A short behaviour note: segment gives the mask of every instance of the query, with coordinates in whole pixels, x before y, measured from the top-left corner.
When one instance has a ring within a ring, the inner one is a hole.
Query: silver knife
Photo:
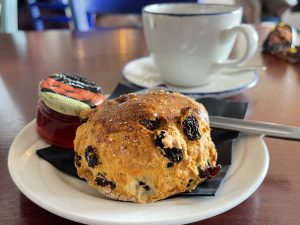
[[[296,127],[277,124],[264,122],[252,121],[232,118],[215,116],[209,116],[210,120],[210,125],[212,128],[216,128],[228,130],[239,131],[243,133],[255,135],[263,135],[267,137],[283,139],[291,140],[300,141],[300,127]]]

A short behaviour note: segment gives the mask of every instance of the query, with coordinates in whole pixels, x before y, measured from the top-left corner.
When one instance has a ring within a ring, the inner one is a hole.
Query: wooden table
[[[91,33],[71,33],[67,31],[51,31],[39,33],[31,32],[30,33],[0,34],[0,160],[0,224],[10,225],[23,224],[57,224],[77,224],[45,211],[25,197],[17,188],[8,174],[7,161],[9,147],[19,131],[29,122],[35,118],[37,101],[37,90],[38,82],[49,74],[57,72],[68,72],[83,75],[101,84],[106,93],[110,93],[115,87],[118,82],[122,81],[121,71],[124,65],[131,60],[148,54],[141,30],[131,30],[121,29]],[[270,157],[270,165],[268,173],[263,183],[255,193],[245,201],[236,207],[222,214],[195,224],[266,224],[296,224],[300,224],[300,143],[266,138],[265,140],[269,149]],[[272,56],[261,54],[259,50],[250,64],[264,64],[268,66],[268,71],[260,73],[259,83],[252,89],[233,98],[237,100],[249,100],[250,108],[247,118],[257,120],[300,126],[300,65],[292,65]],[[258,30],[262,41],[265,37],[269,27],[258,26]]]

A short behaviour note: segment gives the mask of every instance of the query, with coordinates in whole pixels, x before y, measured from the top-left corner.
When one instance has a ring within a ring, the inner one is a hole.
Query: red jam
[[[75,137],[77,127],[83,123],[80,121],[79,117],[66,115],[52,110],[48,107],[41,101],[39,101],[38,108],[36,124],[37,124],[37,130],[40,136],[46,141],[50,144],[61,147],[66,148],[73,149],[73,141]]]
[[[36,122],[37,131],[41,138],[50,144],[64,148],[72,149],[77,127],[82,124],[79,118],[80,113],[84,110],[96,108],[100,107],[105,98],[100,87],[94,82],[79,76],[68,74],[52,74],[40,82],[39,87],[39,95],[40,99],[38,105],[37,119]]]

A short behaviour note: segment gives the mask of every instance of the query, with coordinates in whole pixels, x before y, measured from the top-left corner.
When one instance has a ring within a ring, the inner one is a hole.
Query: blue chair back
[[[35,30],[39,31],[43,31],[44,30],[46,26],[45,25],[46,23],[57,24],[61,24],[67,26],[65,27],[69,27],[69,25],[72,21],[72,18],[69,16],[67,16],[67,12],[71,10],[69,6],[68,1],[64,0],[27,0],[27,4],[32,17],[35,29]]]
[[[141,14],[142,8],[147,5],[156,3],[177,2],[197,2],[197,0],[183,0],[179,1],[173,0],[70,0],[70,4],[74,26],[75,30],[80,31],[90,31],[96,29],[95,22],[95,15],[98,14]]]

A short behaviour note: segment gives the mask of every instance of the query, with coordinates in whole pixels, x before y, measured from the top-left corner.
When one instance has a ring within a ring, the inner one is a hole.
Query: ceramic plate
[[[134,84],[141,87],[146,88],[152,88],[156,86],[163,85],[167,86],[168,89],[175,92],[178,92],[195,97],[195,98],[204,97],[227,97],[235,95],[243,92],[253,87],[257,84],[259,76],[256,72],[230,68],[221,72],[215,76],[212,77],[211,81],[207,84],[198,87],[190,88],[185,88],[164,84],[163,80],[161,79],[158,71],[155,67],[151,58],[149,57],[143,57],[134,60],[125,65],[123,69],[123,75],[125,79]]]
[[[269,157],[267,148],[261,137],[255,136],[244,136],[234,143],[232,165],[215,197],[177,197],[164,200],[149,204],[141,204],[115,201],[104,197],[90,187],[83,181],[64,174],[56,169],[49,163],[39,158],[36,154],[36,150],[47,145],[46,143],[39,138],[35,130],[35,121],[32,121],[21,131],[15,139],[9,151],[8,164],[10,174],[17,187],[30,199],[35,203],[45,209],[55,214],[73,221],[89,224],[121,224],[125,225],[143,224],[170,225],[190,223],[208,218],[217,215],[234,207],[249,197],[259,186],[262,182],[267,172],[269,161]]]

